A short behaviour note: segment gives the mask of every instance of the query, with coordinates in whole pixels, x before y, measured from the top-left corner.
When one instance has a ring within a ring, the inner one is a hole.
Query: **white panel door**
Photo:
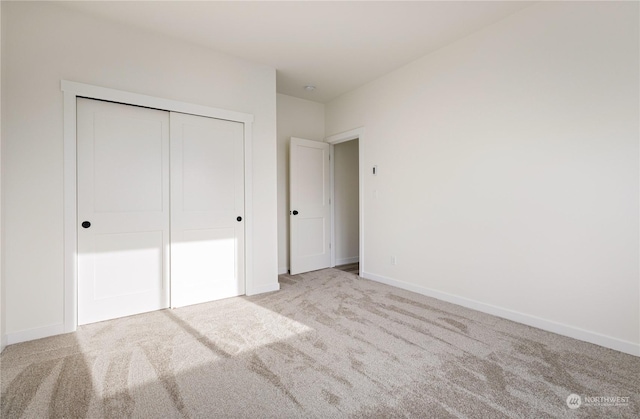
[[[169,118],[168,112],[79,98],[77,104],[78,279],[78,325],[165,308],[169,307],[169,283],[168,279],[169,243]]]
[[[244,125],[240,123],[171,112],[171,276],[172,280],[171,305],[177,307],[245,294],[244,269],[244,179]]]
[[[330,219],[331,215],[329,199],[330,195],[329,144],[325,143],[295,138],[291,138],[290,149],[290,274],[295,274],[330,267]]]

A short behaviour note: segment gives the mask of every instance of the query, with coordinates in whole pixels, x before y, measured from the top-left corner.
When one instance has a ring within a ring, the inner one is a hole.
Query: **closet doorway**
[[[77,324],[85,324],[160,309],[193,304],[245,294],[245,186],[244,123],[84,98],[77,98]]]

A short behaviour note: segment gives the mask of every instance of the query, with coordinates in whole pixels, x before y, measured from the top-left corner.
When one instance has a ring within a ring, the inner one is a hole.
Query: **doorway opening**
[[[359,201],[358,197],[359,183],[359,163],[358,159],[359,149],[359,139],[353,139],[332,146],[333,150],[332,156],[333,166],[333,199],[332,197],[334,228],[332,245],[334,265],[337,269],[352,273],[359,274]]]
[[[331,229],[331,266],[358,275],[362,276],[364,271],[364,213],[363,202],[364,198],[363,189],[364,180],[363,171],[363,139],[364,129],[360,128],[329,137],[325,140],[330,144],[331,200],[332,206]]]

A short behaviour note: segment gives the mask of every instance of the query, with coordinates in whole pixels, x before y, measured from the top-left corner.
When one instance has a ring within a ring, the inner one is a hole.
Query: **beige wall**
[[[289,146],[290,138],[294,137],[317,141],[324,141],[324,104],[301,99],[278,93],[277,98],[278,177],[278,269],[280,273],[285,273],[289,268]]]
[[[639,31],[638,2],[551,2],[538,4],[387,75],[326,105],[326,131],[329,135],[364,126],[367,134],[361,145],[368,166],[378,165],[380,175],[365,177],[365,276],[489,311],[521,321],[640,355],[639,224]],[[391,256],[397,256],[397,265],[391,265]]]
[[[335,256],[337,265],[357,262],[359,254],[359,180],[358,139],[334,145],[334,194]]]
[[[253,129],[253,261],[254,283],[257,288],[277,285],[277,228],[275,224],[277,203],[276,156],[276,114],[275,69],[243,61],[196,46],[83,15],[51,3],[2,2],[3,49],[2,54],[3,192],[2,213],[5,218],[4,241],[6,296],[6,332],[10,335],[24,333],[32,329],[39,333],[54,330],[63,322],[63,102],[59,84],[62,79],[252,114],[255,118]]]

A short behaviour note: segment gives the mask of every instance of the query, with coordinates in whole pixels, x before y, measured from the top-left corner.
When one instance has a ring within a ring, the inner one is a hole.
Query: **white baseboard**
[[[475,310],[558,334],[598,345],[636,356],[640,356],[640,344],[626,341],[579,328],[496,306],[448,293],[438,291],[417,285],[361,271],[360,276],[364,278],[410,291]]]
[[[7,345],[7,339],[6,335],[2,335],[1,337],[0,335],[0,353],[4,350]]]
[[[42,327],[6,334],[6,344],[10,345],[23,342],[47,337],[55,335],[63,334],[65,332],[63,323]]]
[[[287,274],[289,272],[289,268],[287,267],[283,267],[285,268],[279,268],[278,271],[278,275],[285,274]]]
[[[271,284],[255,287],[254,286],[251,290],[247,290],[246,295],[248,296],[260,294],[269,292],[278,291],[280,290],[280,285],[276,282],[275,284]]]
[[[355,263],[359,262],[359,257],[357,256],[355,257],[346,258],[340,259],[336,259],[336,263],[335,261],[336,266],[344,265],[349,264]]]
[[[52,336],[66,333],[63,323],[58,324],[11,333],[10,333],[3,337],[2,348],[3,350],[5,346]],[[252,288],[251,290],[247,290],[246,295],[255,295],[263,293],[271,292],[280,290],[280,285],[277,283]]]

